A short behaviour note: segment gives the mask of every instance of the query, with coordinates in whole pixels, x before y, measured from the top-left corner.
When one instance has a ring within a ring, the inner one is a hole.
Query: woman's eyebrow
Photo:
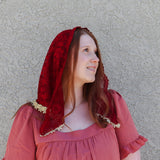
[[[90,45],[85,45],[83,46],[84,45],[80,46],[80,48],[84,48],[88,47],[89,49]],[[97,47],[93,50],[97,51]]]

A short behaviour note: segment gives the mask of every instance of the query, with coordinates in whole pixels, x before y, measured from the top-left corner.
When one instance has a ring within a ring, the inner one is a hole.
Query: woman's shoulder
[[[125,123],[125,121],[129,118],[127,117],[131,117],[131,115],[128,107],[126,102],[119,92],[118,92],[114,90],[110,90],[110,92],[112,95],[114,102],[116,110],[117,120]]]
[[[17,112],[16,111],[15,117],[23,117],[25,120],[26,118],[29,119],[27,118],[40,117],[41,115],[41,113],[37,111],[34,107],[31,102],[28,102],[24,104],[20,106],[20,107]]]
[[[108,90],[112,97],[114,101],[114,104],[117,106],[115,107],[126,105],[126,103],[122,95],[122,93],[121,95],[118,91],[111,89]]]
[[[122,98],[121,94],[117,91],[113,89],[111,89],[107,90],[111,93],[111,95],[118,98],[118,97],[121,98]]]

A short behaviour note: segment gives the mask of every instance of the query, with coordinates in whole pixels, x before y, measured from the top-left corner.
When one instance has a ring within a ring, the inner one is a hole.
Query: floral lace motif
[[[39,104],[35,101],[32,102],[32,103],[35,109],[38,110],[38,111],[43,113],[44,115],[46,113],[47,107],[45,107],[40,104]]]
[[[46,113],[47,107],[43,106],[40,104],[39,104],[35,101],[32,102],[32,103],[35,109],[38,110],[38,111],[43,113],[44,115]],[[105,117],[100,114],[97,113],[96,115],[99,116],[105,120],[115,128],[120,128],[120,124],[119,123],[117,124],[113,124],[115,123],[111,122],[109,118]],[[54,131],[59,131],[63,128],[64,124],[61,125],[53,130],[49,132],[44,135],[40,135],[41,137],[49,135],[51,133],[56,132]]]
[[[40,137],[43,137],[55,132],[56,131],[60,131],[64,126],[64,124],[61,125],[53,130],[52,130],[49,132],[43,135],[40,135]]]
[[[39,104],[35,101],[33,101],[32,104],[37,111],[38,109],[38,111],[43,113],[44,115],[46,113],[47,107],[43,106],[40,104]],[[53,130],[49,132],[48,132],[44,135],[40,135],[40,137],[46,136],[56,131],[59,131],[63,128],[64,124],[61,125]]]
[[[114,124],[116,123],[111,122],[109,118],[105,117],[100,114],[97,113],[96,115],[101,117],[101,118],[105,120],[110,124],[113,124],[111,125],[115,128],[120,128],[120,123]]]

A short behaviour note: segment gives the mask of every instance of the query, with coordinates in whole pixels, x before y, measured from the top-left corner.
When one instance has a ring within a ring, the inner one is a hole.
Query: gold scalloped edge
[[[46,113],[47,107],[46,107],[42,105],[37,103],[36,100],[32,102],[33,105],[36,110],[38,110],[38,111],[43,113],[44,115]],[[47,134],[41,135],[39,136],[42,137],[43,137],[48,135],[56,131],[59,131],[63,128],[64,124],[61,125],[53,130],[49,132],[45,133]]]
[[[64,126],[64,124],[61,125],[53,130],[49,132],[45,133],[47,134],[41,135],[39,136],[42,137],[43,137],[55,132],[56,131],[60,131]]]
[[[43,106],[40,104],[39,104],[35,101],[32,102],[32,103],[35,109],[38,110],[38,111],[43,113],[44,115],[46,113],[47,107]]]
[[[33,105],[36,110],[38,110],[38,111],[43,113],[44,115],[46,113],[47,107],[46,107],[42,105],[37,103],[36,100],[32,102]],[[114,124],[116,123],[111,122],[109,118],[105,117],[100,114],[97,113],[96,115],[99,116],[104,119],[115,128],[120,128],[120,123]],[[55,132],[56,131],[60,131],[64,126],[64,124],[61,125],[53,130],[49,132],[44,135],[40,135],[40,137],[43,137]]]
[[[97,113],[96,115],[99,116],[105,120],[115,128],[120,128],[120,123],[114,124],[116,123],[111,122],[109,118],[105,117],[100,114]]]

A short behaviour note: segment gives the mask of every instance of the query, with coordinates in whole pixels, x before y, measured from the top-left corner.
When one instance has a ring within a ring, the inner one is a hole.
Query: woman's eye
[[[85,48],[84,51],[87,52],[90,50],[87,48]]]

